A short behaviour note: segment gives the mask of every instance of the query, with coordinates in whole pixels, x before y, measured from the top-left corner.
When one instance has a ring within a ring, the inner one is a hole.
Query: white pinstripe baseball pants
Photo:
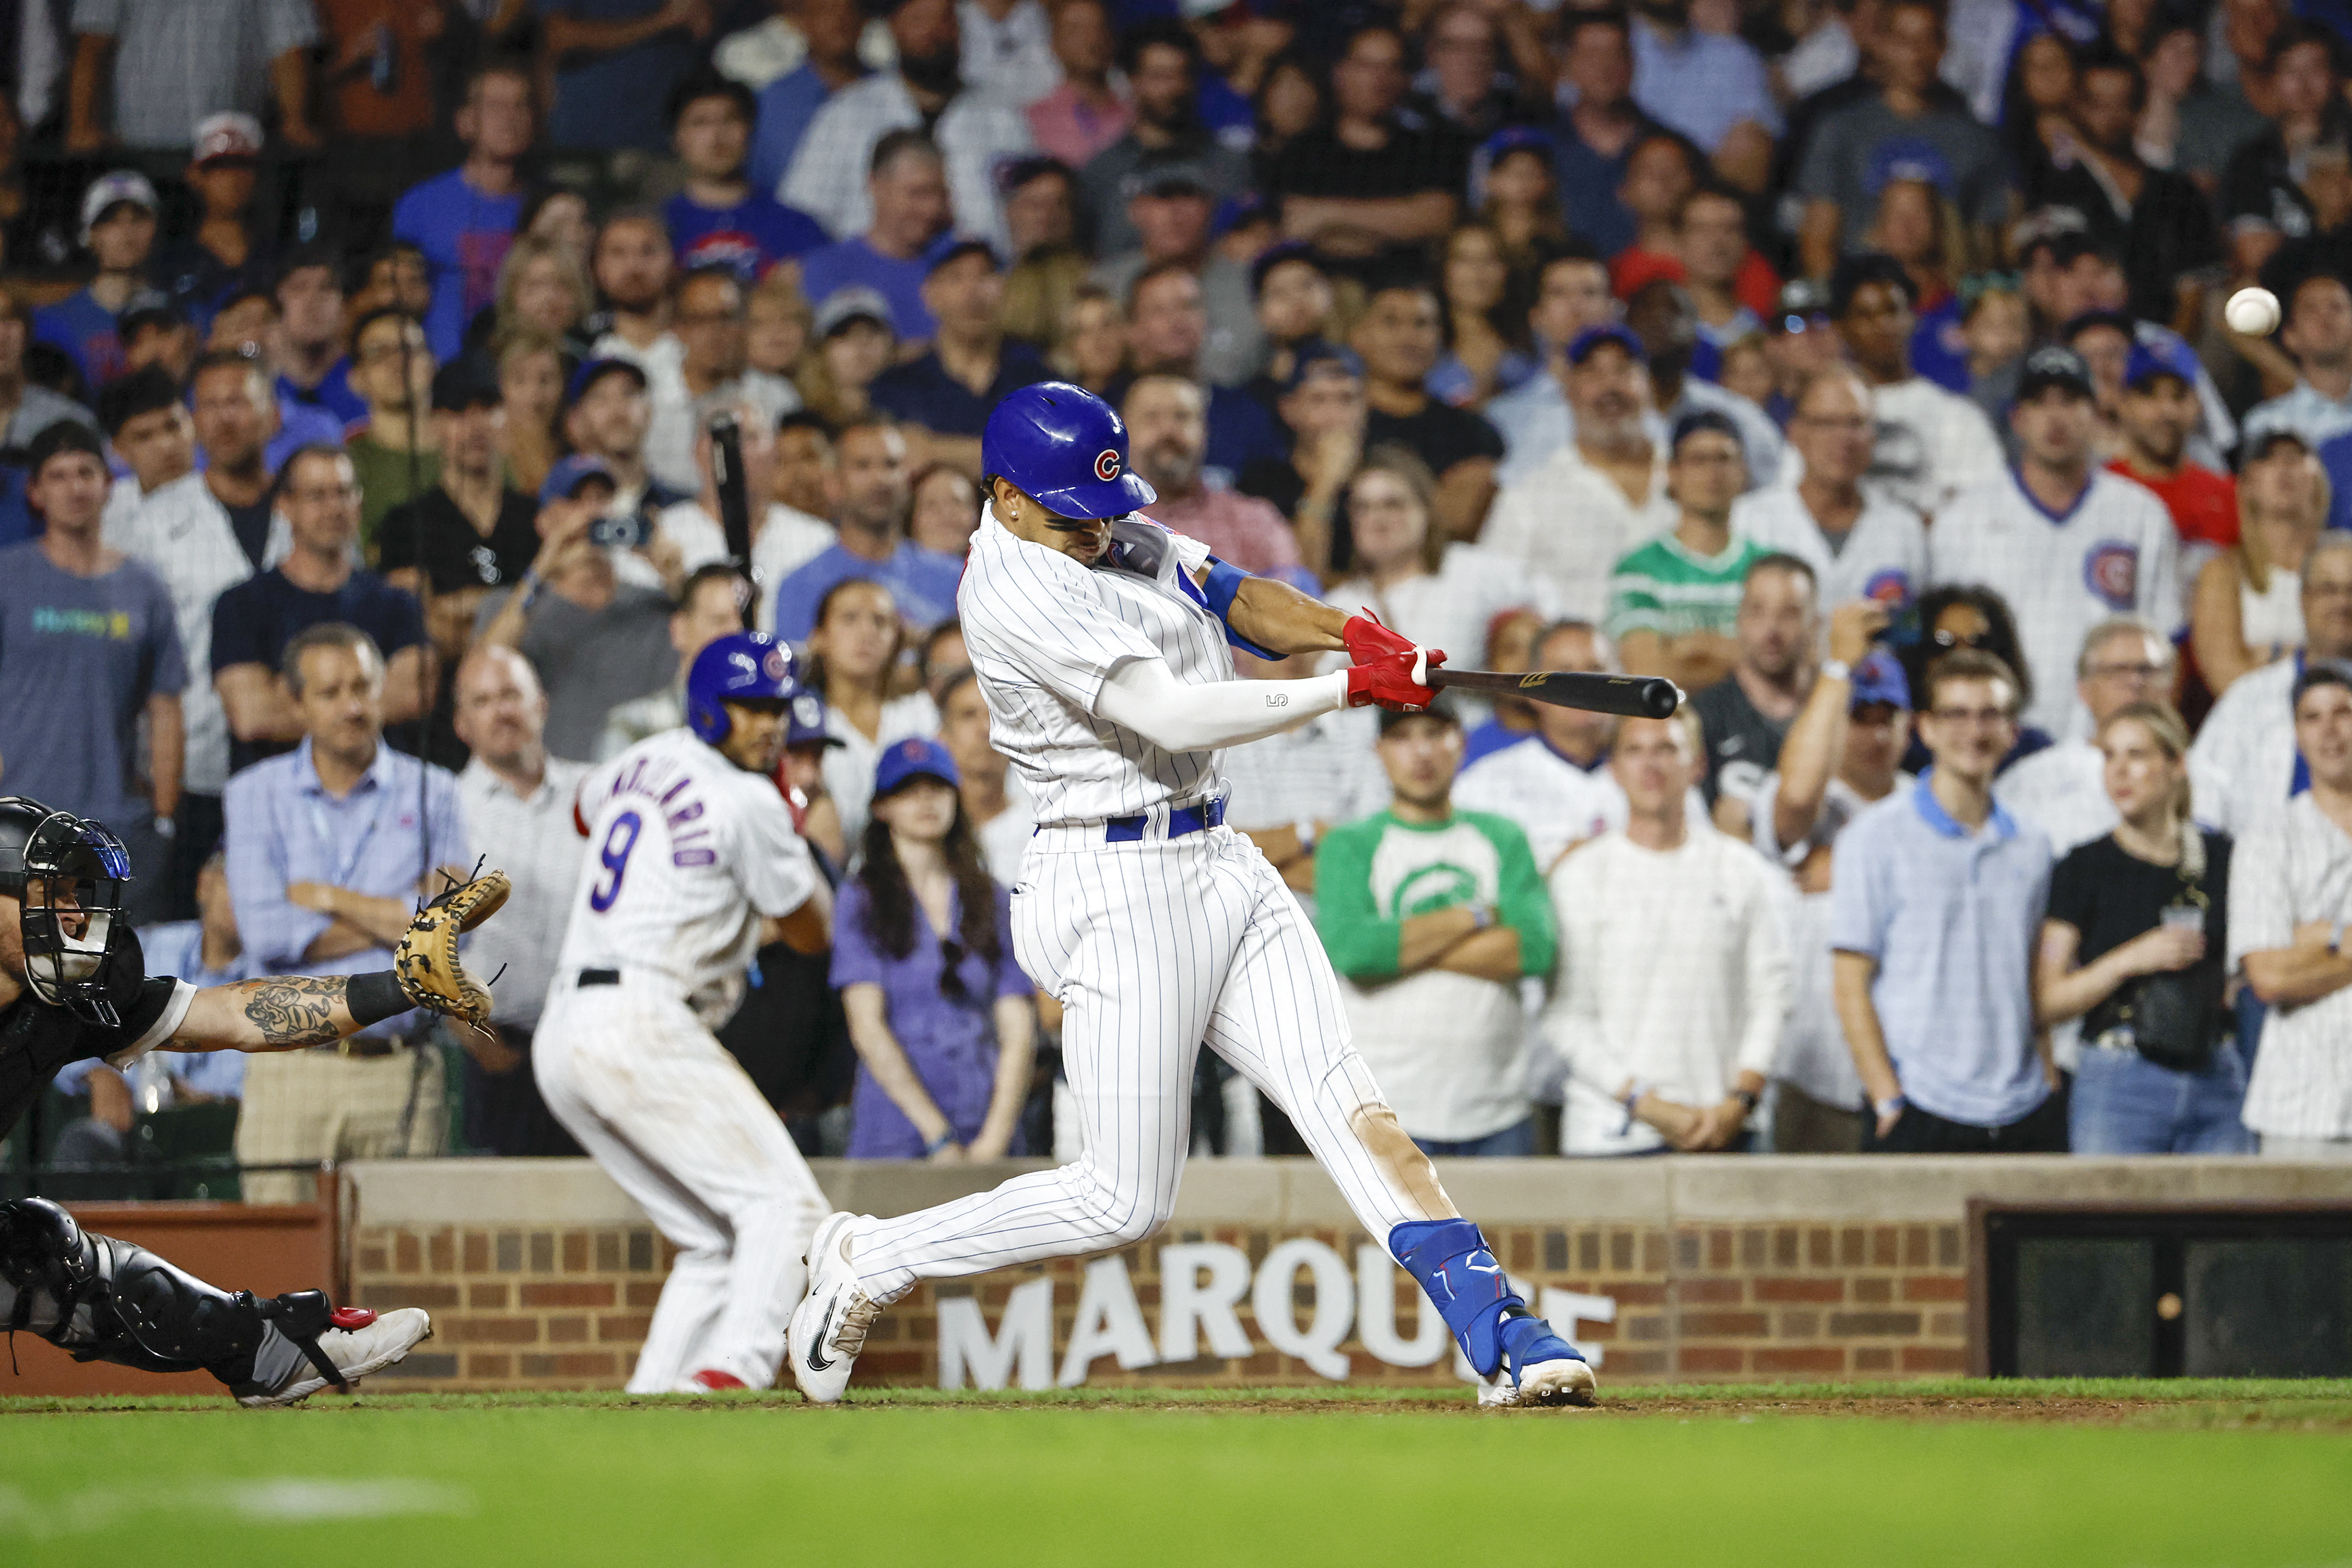
[[[806,1289],[803,1256],[829,1207],[797,1147],[742,1069],[685,1004],[665,988],[625,978],[621,986],[555,992],[534,1036],[532,1060],[541,1092],[557,1118],[679,1249],[627,1387],[633,1393],[672,1393],[704,1368],[728,1372],[756,1390],[772,1386],[781,1364],[789,1316]]]
[[[1098,830],[1049,829],[1032,842],[1012,904],[1015,953],[1026,973],[1064,1004],[1064,1064],[1083,1119],[1084,1153],[1075,1164],[1011,1180],[991,1191],[895,1218],[860,1222],[851,1254],[867,1294],[890,1300],[921,1278],[946,1278],[1135,1243],[1155,1233],[1171,1216],[1190,1137],[1190,1103],[1196,1052],[1204,1041],[1282,1106],[1372,1237],[1384,1239],[1397,1224],[1454,1215],[1431,1166],[1397,1124],[1351,1042],[1335,978],[1318,939],[1276,873],[1244,835],[1223,827],[1169,841],[1105,845]]]

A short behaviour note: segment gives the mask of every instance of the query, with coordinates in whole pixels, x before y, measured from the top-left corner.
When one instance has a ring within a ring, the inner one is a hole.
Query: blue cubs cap
[[[688,725],[698,737],[714,746],[724,740],[732,726],[723,704],[786,703],[799,692],[792,650],[765,632],[748,631],[719,637],[701,650],[691,667],[684,688]]]
[[[1888,649],[1878,647],[1851,671],[1850,711],[1878,703],[1906,710],[1912,706],[1907,680],[1899,662]]]
[[[1619,347],[1637,362],[1646,364],[1648,355],[1639,338],[1629,329],[1619,323],[1608,323],[1588,329],[1571,340],[1567,351],[1568,361],[1572,365],[1581,365],[1601,347],[1610,344]]]
[[[2158,377],[2172,376],[2192,389],[2197,383],[2197,365],[2185,348],[2163,340],[2151,342],[2135,341],[2126,358],[2122,385],[2136,392]]]
[[[1116,411],[1100,397],[1072,383],[1047,381],[1021,388],[1002,400],[989,416],[982,434],[982,476],[1004,479],[1055,514],[1074,520],[1121,517],[1158,499],[1154,486],[1128,469],[1129,433]]]
[[[575,370],[566,386],[562,406],[567,410],[580,401],[595,383],[608,375],[620,374],[635,379],[640,391],[648,390],[649,382],[643,368],[630,361],[615,357],[589,360]]]
[[[887,797],[917,777],[930,777],[952,788],[960,788],[961,778],[949,750],[935,739],[913,737],[896,743],[883,753],[876,770],[875,799]]]
[[[787,749],[813,746],[834,747],[845,746],[845,742],[830,733],[826,724],[827,706],[823,696],[814,691],[803,687],[791,699],[788,731],[785,743]]]
[[[618,485],[610,468],[602,458],[586,455],[572,455],[561,459],[551,466],[538,493],[539,505],[545,507],[557,500],[572,498],[582,485],[592,478],[602,478]]]

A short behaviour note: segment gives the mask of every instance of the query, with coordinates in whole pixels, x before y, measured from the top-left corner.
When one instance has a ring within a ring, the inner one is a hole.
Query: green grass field
[[[334,1564],[882,1563],[1432,1565],[1495,1561],[1698,1564],[2090,1565],[2352,1565],[2352,1382],[2296,1384],[1981,1383],[1839,1387],[1684,1387],[1616,1391],[1596,1410],[1474,1413],[1466,1396],[1335,1390],[1081,1392],[1057,1396],[869,1394],[826,1411],[782,1395],[646,1401],[614,1395],[320,1397],[299,1410],[255,1414],[197,1399],[0,1400],[0,1563],[249,1563]]]

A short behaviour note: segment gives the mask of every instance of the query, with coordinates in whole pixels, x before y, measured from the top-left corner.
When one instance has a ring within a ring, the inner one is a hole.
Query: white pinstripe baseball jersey
[[[1094,707],[1103,685],[1117,668],[1131,660],[1160,658],[1182,685],[1206,685],[1237,678],[1222,624],[1185,590],[1181,575],[1208,559],[1208,547],[1136,516],[1118,520],[1105,563],[1092,568],[1055,549],[1020,539],[983,508],[957,600],[973,671],[991,714],[991,744],[1020,771],[1040,824],[1091,822],[1222,797],[1221,752],[1170,753],[1095,715]]]
[[[2304,661],[2292,658],[2276,661],[2233,682],[2209,713],[2188,758],[2197,820],[2241,839],[2277,822],[2293,790],[2298,760],[2294,731],[2292,695]]]
[[[769,779],[743,770],[685,728],[652,736],[594,770],[582,785],[576,811],[588,829],[588,851],[558,965],[555,992],[572,989],[580,968],[607,967],[656,977],[675,987],[707,1025],[715,1027],[731,1013],[741,994],[747,965],[756,947],[761,916],[782,916],[799,907],[815,889],[818,877],[806,847],[794,831],[782,797]]]
[[[1553,750],[1539,737],[1531,737],[1498,750],[1462,771],[1455,781],[1451,797],[1458,809],[1490,812],[1512,820],[1527,834],[1539,873],[1549,875],[1567,848],[1625,825],[1628,814],[1627,800],[1604,763],[1590,772]]]
[[[1835,605],[1864,598],[1880,601],[1894,609],[1913,600],[1927,586],[1928,560],[1927,532],[1917,513],[1896,500],[1865,495],[1863,509],[1840,546],[1833,548],[1794,486],[1783,485],[1752,492],[1735,502],[1731,515],[1732,530],[1770,550],[1792,555],[1805,561],[1814,570],[1826,635],[1827,611]]]
[[[2168,514],[2154,494],[2130,480],[2094,467],[2086,487],[2067,514],[2054,517],[2028,494],[2011,470],[1962,494],[1939,514],[1930,534],[1930,576],[1937,584],[1986,584],[2000,591],[2011,605],[2036,693],[2023,721],[2062,738],[2072,733],[2077,703],[2073,676],[2083,638],[2092,627],[2116,615],[2139,614],[2169,638],[2184,624],[2177,567],[2178,535]]]
[[[2238,842],[2231,872],[2227,962],[2234,971],[2248,954],[2294,946],[2296,927],[2312,921],[2340,922],[2352,917],[2352,839],[2320,810],[2311,794],[2305,792]],[[2273,1009],[2266,1017],[2242,1113],[2246,1126],[2270,1138],[2347,1138],[2352,1131],[2352,990],[2347,988],[2299,1007]]]
[[[890,131],[925,126],[927,120],[898,71],[886,69],[833,93],[812,120],[775,196],[815,216],[838,239],[864,233],[874,219],[867,177],[873,147]],[[984,89],[970,86],[953,97],[930,130],[942,153],[956,231],[986,239],[1001,251],[1009,249],[1009,237],[994,179],[1000,167],[1034,150],[1034,141],[1021,107]]]

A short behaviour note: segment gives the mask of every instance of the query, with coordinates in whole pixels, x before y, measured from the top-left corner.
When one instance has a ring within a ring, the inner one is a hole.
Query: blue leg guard
[[[1467,1361],[1482,1378],[1491,1378],[1507,1364],[1514,1375],[1526,1365],[1550,1360],[1583,1359],[1514,1292],[1502,1268],[1474,1222],[1459,1218],[1431,1222],[1409,1222],[1392,1228],[1388,1242],[1392,1256],[1423,1287],[1454,1335]]]

